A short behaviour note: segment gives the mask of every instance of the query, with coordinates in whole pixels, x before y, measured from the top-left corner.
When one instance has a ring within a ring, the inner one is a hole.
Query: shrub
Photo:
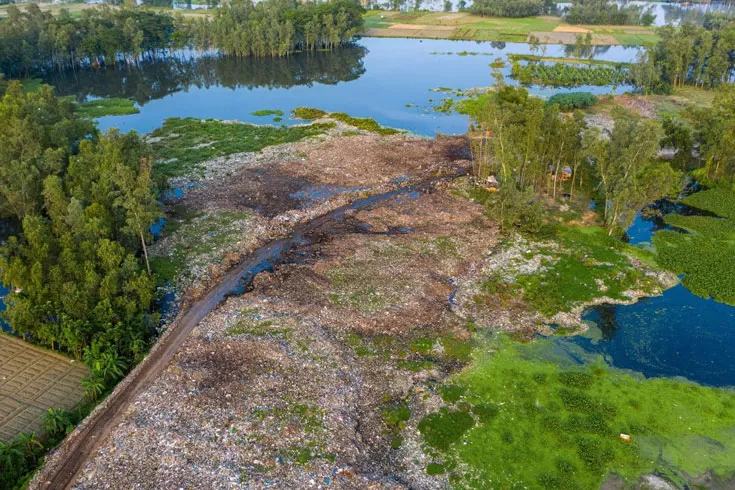
[[[560,110],[565,111],[571,111],[577,109],[581,109],[592,106],[598,103],[599,99],[594,94],[587,92],[572,92],[566,93],[555,94],[547,100],[546,105],[559,105]]]

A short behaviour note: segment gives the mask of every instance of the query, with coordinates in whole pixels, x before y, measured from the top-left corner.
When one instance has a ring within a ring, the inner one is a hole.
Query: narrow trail
[[[308,235],[344,215],[347,211],[364,209],[386,200],[416,192],[428,191],[438,182],[466,174],[467,168],[460,168],[455,175],[433,178],[387,192],[354,201],[303,224],[297,225],[289,237],[275,240],[258,249],[241,263],[226,273],[222,279],[202,298],[194,303],[178,317],[154,346],[146,357],[116,388],[103,404],[63,443],[64,461],[49,469],[47,475],[40,474],[30,488],[61,490],[72,487],[85,463],[93,456],[119,422],[124,412],[137,396],[142,392],[163,372],[194,328],[218,305],[230,295],[243,293],[258,273],[272,269],[283,262],[287,252],[294,247],[308,242]]]

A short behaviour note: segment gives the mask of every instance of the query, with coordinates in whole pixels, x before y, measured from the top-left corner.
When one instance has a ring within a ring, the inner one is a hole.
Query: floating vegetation
[[[78,105],[75,112],[81,117],[93,119],[108,116],[118,116],[136,114],[140,112],[132,99],[122,98],[105,98],[103,99],[98,99],[85,102]]]
[[[588,59],[580,58],[568,58],[550,57],[526,54],[509,54],[507,58],[511,62],[519,61],[538,62],[564,63],[569,64],[594,65],[604,65],[613,67],[628,68],[632,66],[632,63],[624,62],[618,62],[603,60]]]
[[[713,189],[692,194],[682,201],[686,205],[714,213],[720,217],[701,216],[666,215],[665,223],[688,231],[690,233],[681,233],[670,230],[662,230],[655,233],[653,241],[657,254],[657,261],[663,268],[685,275],[681,283],[696,295],[735,305],[735,226],[735,193],[726,189]]]
[[[251,115],[259,117],[272,116],[277,116],[279,117],[284,115],[284,111],[280,110],[262,109],[264,110],[258,110],[251,113]]]
[[[353,117],[345,113],[328,113],[319,109],[304,107],[300,107],[293,110],[292,114],[295,118],[307,120],[313,120],[328,117],[331,119],[339,121],[361,130],[372,132],[384,135],[389,135],[401,133],[401,130],[381,126],[378,122],[370,118],[359,118]]]
[[[631,81],[629,73],[625,69],[600,66],[581,67],[573,63],[560,63],[549,64],[534,62],[530,62],[523,65],[516,61],[512,64],[511,77],[524,84],[541,84],[555,86],[567,86],[590,85],[600,86],[625,84]]]
[[[554,489],[598,489],[608,474],[616,473],[630,483],[642,474],[655,471],[680,485],[685,481],[685,473],[695,476],[710,471],[719,477],[730,477],[735,470],[735,396],[731,391],[701,387],[690,383],[664,379],[645,380],[610,368],[599,358],[591,358],[583,353],[565,351],[556,340],[541,339],[532,344],[516,344],[503,337],[496,337],[481,349],[484,354],[467,370],[449,380],[440,390],[447,405],[425,417],[418,425],[428,454],[441,463],[443,469],[462,467],[462,472],[450,472],[450,481],[455,488],[497,489],[514,488]],[[443,473],[438,467],[426,468],[429,474]],[[587,356],[587,364],[579,365],[579,356]]]
[[[198,163],[214,158],[237,153],[258,151],[266,147],[295,141],[321,134],[334,127],[334,123],[315,124],[289,127],[262,126],[244,123],[225,122],[211,119],[205,120],[190,118],[168,118],[162,126],[151,133],[152,148],[156,165],[155,169],[158,173],[167,177],[187,175],[198,171]]]

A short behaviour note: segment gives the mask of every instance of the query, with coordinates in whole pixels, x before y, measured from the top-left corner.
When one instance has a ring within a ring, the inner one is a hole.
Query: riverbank
[[[576,35],[592,33],[592,45],[625,45],[634,46],[656,43],[659,39],[653,28],[637,26],[603,26],[571,25],[563,21],[560,17],[546,16],[523,18],[499,18],[480,16],[464,12],[450,13],[420,12],[368,11],[364,17],[364,35],[371,37],[417,38],[507,42],[528,42],[532,35],[543,44],[555,44],[574,45],[577,41]]]

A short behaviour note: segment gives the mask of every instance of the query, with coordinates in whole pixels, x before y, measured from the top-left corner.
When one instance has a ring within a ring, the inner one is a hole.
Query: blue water
[[[707,385],[735,387],[735,307],[696,296],[680,284],[655,297],[644,298],[632,305],[600,305],[588,309],[582,318],[594,325],[587,334],[570,339],[590,352],[602,354],[616,367],[635,370],[649,377],[681,377]],[[655,231],[662,229],[671,229],[660,216],[646,218],[639,214],[626,234],[629,243],[649,246]],[[712,215],[679,203],[662,202],[655,207],[663,214]]]
[[[405,129],[420,135],[433,136],[437,133],[458,134],[466,132],[468,120],[460,114],[445,115],[432,110],[448,94],[431,91],[440,87],[463,89],[492,86],[494,82],[489,65],[496,58],[507,59],[507,54],[529,54],[529,44],[515,43],[433,40],[363,38],[355,48],[345,49],[336,54],[316,55],[298,54],[284,60],[223,60],[212,57],[186,59],[171,63],[167,61],[146,64],[140,69],[101,70],[57,75],[48,79],[61,95],[74,95],[80,98],[110,96],[133,97],[140,106],[140,114],[125,116],[111,116],[98,119],[100,129],[118,127],[124,131],[133,129],[147,133],[160,126],[167,117],[212,118],[271,124],[273,119],[253,116],[252,112],[263,109],[282,110],[287,115],[298,106],[310,106],[333,112],[346,112],[355,116],[374,118],[383,125]],[[529,91],[544,98],[559,92],[588,91],[599,94],[620,93],[631,90],[630,86],[561,88],[530,86]],[[636,59],[640,48],[620,46],[595,46],[595,59],[629,62]],[[547,45],[546,56],[565,57],[572,47]],[[501,71],[509,84],[516,84],[509,78],[511,66],[507,64]],[[484,53],[476,56],[460,56],[456,53],[465,52]],[[285,116],[281,124],[301,123]]]
[[[587,350],[605,355],[613,366],[640,372],[648,377],[681,377],[707,385],[735,387],[735,308],[707,299],[697,297],[680,284],[666,291],[662,296],[644,298],[635,304],[626,306],[604,305],[591,308],[583,317],[597,325],[584,336],[577,337],[572,340]]]

